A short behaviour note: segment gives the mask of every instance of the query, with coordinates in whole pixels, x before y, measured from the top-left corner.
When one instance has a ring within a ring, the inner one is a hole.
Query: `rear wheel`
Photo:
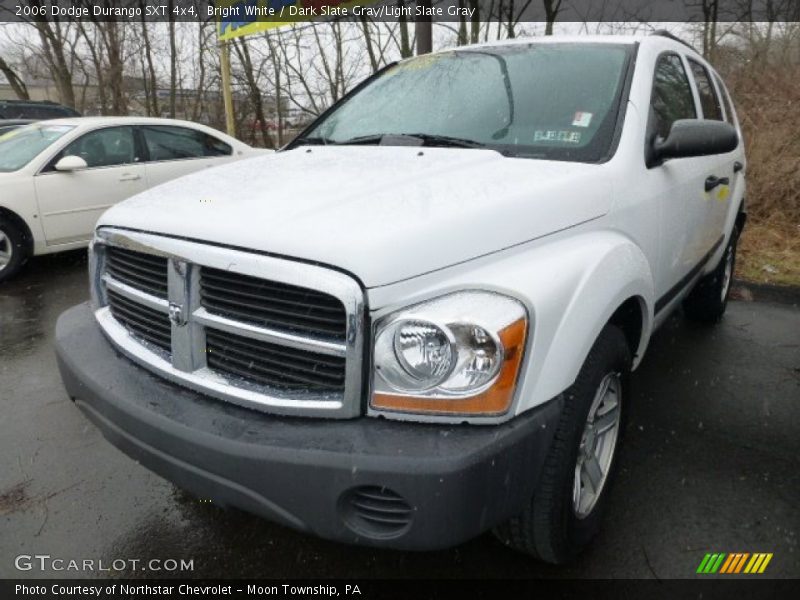
[[[628,397],[628,376],[631,366],[631,355],[625,336],[619,328],[608,324],[600,334],[574,383],[564,394],[565,401],[559,424],[531,502],[524,512],[497,529],[494,534],[506,545],[548,562],[559,564],[567,562],[584,550],[598,532],[610,485],[614,475]]]
[[[739,232],[738,227],[734,227],[728,244],[720,261],[714,270],[698,282],[696,286],[683,302],[684,314],[691,320],[703,323],[716,323],[721,319],[726,309],[735,268],[736,254]]]
[[[7,280],[17,273],[27,261],[29,253],[25,237],[19,229],[6,219],[0,218],[0,282]]]

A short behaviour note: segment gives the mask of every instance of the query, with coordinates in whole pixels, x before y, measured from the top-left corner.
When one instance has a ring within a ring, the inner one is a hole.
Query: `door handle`
[[[120,182],[129,181],[135,181],[141,179],[141,176],[137,174],[132,175],[130,174],[123,174],[119,179]]]
[[[739,172],[743,170],[744,166],[742,162],[738,161],[735,161],[733,166],[733,170],[734,174]]]
[[[705,191],[708,192],[720,185],[729,185],[729,178],[725,177],[719,178],[713,175],[708,177],[705,181]]]

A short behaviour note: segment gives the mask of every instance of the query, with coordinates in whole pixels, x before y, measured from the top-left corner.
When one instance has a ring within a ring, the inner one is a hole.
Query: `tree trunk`
[[[457,41],[457,45],[461,46],[467,44],[467,31],[466,18],[463,13],[463,10],[465,6],[465,0],[458,0],[459,16],[459,24]]]
[[[96,80],[97,98],[100,103],[100,112],[103,116],[108,114],[108,108],[107,87],[105,83],[105,70],[102,59],[102,55],[98,53],[97,34],[97,30],[95,30],[95,38],[90,40],[88,31],[81,21],[78,26],[82,35],[86,41],[94,70]]]
[[[66,58],[64,44],[64,35],[58,22],[39,21],[34,24],[39,33],[45,60],[49,67],[58,92],[60,103],[75,109],[76,104],[74,91],[72,83],[72,74]]]
[[[478,0],[469,0],[469,6],[474,10],[471,19],[471,23],[470,42],[474,44],[479,43],[480,25],[480,12]]]
[[[152,58],[152,49],[148,29],[147,22],[143,16],[141,22],[144,47],[145,60],[147,65],[147,75],[149,79],[149,86],[150,90],[149,99],[150,104],[148,104],[147,109],[148,114],[158,117],[160,113],[158,102],[158,85],[155,73],[155,70]],[[141,0],[140,6],[145,5]],[[145,12],[143,7],[143,13]]]
[[[412,56],[412,52],[407,18],[403,13],[399,18],[400,40],[400,50],[401,58],[407,58]],[[403,6],[402,2],[398,2],[398,6]]]
[[[246,81],[248,85],[249,94],[254,111],[255,119],[259,126],[261,134],[263,145],[268,148],[275,147],[267,128],[267,122],[263,107],[263,101],[261,91],[254,74],[252,62],[246,39],[235,39],[231,42],[241,63]]]
[[[25,100],[30,99],[27,88],[24,82],[6,61],[0,56],[0,70],[8,81],[18,99]]]
[[[369,24],[366,16],[362,15],[360,17],[360,21],[366,45],[367,52],[370,62],[371,68],[373,73],[377,71],[379,66],[378,63],[373,45],[372,36],[369,28]]]
[[[561,7],[561,0],[543,0],[546,20],[545,35],[553,35],[553,27]]]
[[[111,94],[111,103],[113,114],[119,116],[128,114],[127,104],[124,86],[123,67],[123,59],[122,51],[123,42],[119,27],[119,23],[115,22],[107,22],[104,37],[107,47],[109,86]]]
[[[177,77],[177,56],[176,41],[175,20],[172,12],[174,5],[173,0],[169,0],[168,4],[169,16],[169,33],[170,55],[170,85],[169,108],[170,118],[175,118],[176,114]]]

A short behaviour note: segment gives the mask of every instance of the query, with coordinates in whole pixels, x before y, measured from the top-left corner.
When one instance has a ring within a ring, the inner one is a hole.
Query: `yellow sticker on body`
[[[720,201],[726,201],[730,194],[730,186],[726,185],[721,185],[717,194],[717,199]]]

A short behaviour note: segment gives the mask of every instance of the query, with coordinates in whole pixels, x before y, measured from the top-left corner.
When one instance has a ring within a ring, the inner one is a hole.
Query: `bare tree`
[[[0,70],[6,78],[18,99],[28,99],[30,98],[26,84],[24,82],[13,68],[8,64],[4,58],[0,56]]]
[[[360,18],[360,22],[364,38],[366,49],[370,62],[372,72],[377,72],[379,65],[375,50],[373,46],[373,40],[369,25],[369,22],[366,16],[362,15]]]
[[[74,36],[76,29],[69,23],[64,23],[57,21],[48,21],[43,19],[31,23],[39,33],[41,57],[47,64],[57,90],[61,103],[74,108],[76,104],[73,86],[71,63],[68,59],[70,48],[75,43]],[[31,0],[32,5],[42,6],[42,2],[38,0]]]
[[[175,118],[176,114],[177,78],[177,57],[176,34],[175,20],[173,12],[174,8],[174,0],[168,0],[168,10],[169,14],[168,18],[169,28],[170,66],[170,83],[169,106],[169,112],[170,118]]]
[[[146,111],[148,115],[160,116],[157,91],[158,85],[152,56],[153,50],[151,43],[147,20],[142,15],[141,24],[141,29],[143,45],[142,52],[147,68],[145,73],[143,73],[143,80],[146,82],[145,87],[145,101]],[[145,11],[145,4],[144,0],[139,0],[143,15]]]
[[[268,132],[268,124],[266,116],[264,112],[263,99],[259,83],[256,76],[248,44],[246,40],[238,39],[240,40],[234,40],[232,45],[235,51],[241,65],[245,81],[247,85],[248,93],[253,109],[257,128],[260,132],[262,137],[262,142],[265,147],[274,147],[274,144]]]
[[[553,35],[553,26],[561,9],[562,0],[543,0],[543,2],[545,13],[545,35]]]

